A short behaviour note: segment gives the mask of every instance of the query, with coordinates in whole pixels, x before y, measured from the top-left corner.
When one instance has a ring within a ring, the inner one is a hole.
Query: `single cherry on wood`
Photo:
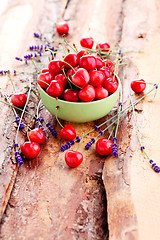
[[[96,149],[97,153],[103,156],[108,155],[112,153],[112,148],[113,142],[111,140],[104,138],[99,139],[96,143]]]
[[[72,168],[79,166],[82,162],[83,161],[83,157],[82,153],[81,153],[77,151],[70,150],[66,152],[65,157],[65,161],[68,166]]]
[[[67,34],[69,31],[69,26],[67,22],[65,21],[61,21],[56,24],[56,29],[58,33],[64,35],[62,34]]]
[[[37,128],[30,130],[28,133],[28,140],[32,142],[36,142],[40,144],[43,144],[45,140],[45,135],[43,130],[39,128]]]
[[[68,141],[74,140],[76,137],[76,132],[75,128],[71,125],[70,124],[66,124],[60,131],[60,133],[59,133],[61,138],[62,138]]]
[[[141,79],[139,80],[133,80],[131,83],[131,89],[136,93],[140,93],[144,91],[146,87],[146,83],[145,80]]]
[[[21,151],[24,156],[28,159],[34,159],[40,152],[40,147],[38,143],[37,142],[33,142],[28,141],[24,142],[21,146]]]
[[[27,100],[27,97],[25,93],[14,93],[16,94],[12,95],[11,99],[11,103],[15,106],[20,107],[24,107]]]

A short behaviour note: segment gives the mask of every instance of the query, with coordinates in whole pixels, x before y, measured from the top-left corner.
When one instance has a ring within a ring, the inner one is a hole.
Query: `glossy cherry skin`
[[[82,47],[92,49],[93,45],[94,45],[94,41],[92,37],[85,37],[80,40],[80,44]]]
[[[105,87],[109,93],[113,93],[117,90],[118,86],[118,84],[115,78],[113,77],[115,76],[108,78],[104,81],[103,85],[104,89]]]
[[[105,64],[104,63],[100,57],[96,57],[96,68],[98,69],[104,66]]]
[[[68,166],[72,168],[79,166],[82,162],[83,160],[83,155],[79,152],[71,150],[70,150],[66,152],[65,157],[65,161]]]
[[[67,22],[63,21],[59,22],[56,24],[56,29],[58,33],[64,35],[62,34],[67,34],[69,31],[69,26]]]
[[[65,88],[66,87],[68,82],[64,74],[59,74],[55,76],[54,80],[56,80],[62,84],[63,88]]]
[[[66,68],[72,68],[68,65],[72,65],[70,66],[75,67],[78,63],[78,59],[77,54],[73,53],[71,53],[67,54],[64,58],[63,61],[67,63],[63,63],[63,64],[65,67]]]
[[[103,68],[102,66],[99,70],[103,72],[105,74],[106,78],[109,78],[112,74],[111,69],[108,67],[103,66]]]
[[[99,50],[101,54],[101,50],[103,52],[108,52],[110,48],[110,45],[109,44],[104,42],[105,43],[100,43],[96,45],[96,48],[99,53]]]
[[[82,88],[83,88],[88,84],[90,79],[88,71],[84,68],[79,68],[76,72],[72,77],[72,82],[78,86]]]
[[[40,147],[38,143],[36,142],[31,142],[28,141],[24,142],[21,146],[21,151],[24,156],[28,159],[32,159],[36,157],[40,152]]]
[[[37,82],[42,88],[46,89],[51,82],[54,78],[52,74],[48,72],[43,72],[45,73],[40,73],[37,78]]]
[[[51,60],[53,61],[50,61],[49,65],[48,63],[49,72],[53,74],[54,75],[60,74],[62,72],[62,68],[63,64],[62,61],[58,60]]]
[[[16,94],[12,95],[11,99],[11,103],[15,106],[20,107],[24,107],[27,100],[27,97],[25,93],[14,93]]]
[[[90,102],[95,99],[95,90],[93,86],[89,84],[86,86],[86,87],[79,91],[79,98],[84,102]]]
[[[114,72],[115,68],[115,66],[113,62],[109,59],[108,59],[104,61],[104,65],[109,68],[110,68],[112,73]]]
[[[49,87],[46,89],[47,94],[53,97],[57,97],[61,96],[64,90],[63,85],[62,87],[62,83],[61,83],[56,80],[52,80]]]
[[[61,129],[59,134],[61,138],[66,140],[69,141],[74,140],[76,137],[76,133],[75,129],[72,125],[68,124],[67,124]]]
[[[144,91],[146,87],[146,85],[145,80],[141,79],[139,80],[133,80],[131,83],[131,89],[136,93],[140,93]]]
[[[66,89],[63,94],[63,99],[66,101],[74,102],[78,102],[79,100],[78,94],[78,90],[76,90]]]
[[[109,96],[107,95],[109,94],[107,90],[108,89],[103,88],[105,87],[99,86],[95,88],[95,99],[98,100],[103,99]]]
[[[66,75],[70,77],[73,77],[71,76],[75,74],[75,72],[80,68],[77,66],[73,68],[75,69],[74,70],[71,68],[68,70]]]
[[[95,70],[91,70],[89,73],[90,79],[89,83],[93,86],[96,87],[102,85],[105,79],[106,78],[104,73],[101,71]]]
[[[42,73],[49,72],[49,69],[47,68],[43,68],[41,71]]]
[[[112,148],[113,142],[110,140],[103,138],[99,139],[96,143],[96,149],[97,153],[103,156],[104,156],[108,155],[112,153]]]
[[[43,144],[45,140],[45,135],[43,130],[39,128],[37,128],[30,130],[28,133],[28,139],[32,142],[36,142],[40,144]]]
[[[80,58],[85,55],[88,55],[90,53],[86,50],[81,50],[77,53],[78,61],[79,63]]]
[[[82,68],[84,68],[89,71],[90,70],[92,70],[96,68],[96,58],[92,55],[84,55],[86,56],[82,56],[79,61],[79,66]]]

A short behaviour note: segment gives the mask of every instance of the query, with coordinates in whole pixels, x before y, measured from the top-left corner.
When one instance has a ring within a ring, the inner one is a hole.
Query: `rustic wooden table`
[[[0,152],[1,156],[0,163],[0,217],[1,221],[0,234],[0,239],[22,240],[59,239],[63,240],[70,239],[89,240],[93,239],[126,240],[141,240],[160,239],[159,229],[160,223],[160,206],[159,202],[160,194],[159,182],[160,176],[152,170],[145,155],[140,151],[136,134],[132,110],[120,121],[118,137],[119,158],[111,156],[106,158],[98,156],[93,148],[88,151],[83,150],[85,145],[89,138],[84,140],[81,147],[84,157],[84,162],[77,168],[69,170],[64,161],[64,153],[59,151],[60,147],[64,142],[59,137],[55,139],[47,131],[47,138],[39,156],[31,161],[27,161],[20,167],[16,164],[13,147],[16,131],[16,124],[12,109],[0,102],[1,117],[0,122],[0,133],[1,139]],[[124,60],[128,65],[119,68],[119,74],[123,88],[123,107],[127,106],[130,102],[129,93],[129,84],[131,80],[139,77],[144,79],[148,82],[159,83],[160,41],[160,2],[156,0],[141,1],[135,0],[58,0],[27,0],[0,0],[0,70],[15,69],[19,71],[33,72],[34,66],[26,65],[15,61],[15,56],[21,57],[27,53],[30,43],[37,44],[36,39],[33,39],[33,32],[41,32],[49,39],[61,39],[55,30],[55,23],[62,19],[69,21],[70,31],[66,41],[79,44],[79,39],[86,35],[92,36],[96,42],[107,41],[113,47],[118,43],[126,51],[134,51],[124,55]],[[141,140],[148,154],[160,166],[159,152],[160,138],[160,95],[159,90],[153,102],[148,102],[153,96],[147,96],[136,108],[137,123]],[[13,78],[17,89],[22,90],[24,86],[28,85],[28,80],[31,79],[33,87],[36,87],[36,78],[30,74],[19,74]],[[12,92],[12,86],[7,76],[0,76],[0,88],[10,96]],[[86,124],[73,124],[81,137],[82,132],[90,130],[96,123],[90,122]],[[29,104],[28,109],[32,114],[36,114],[37,99],[32,95],[32,100]],[[55,118],[42,107],[40,113],[47,120],[55,124]],[[34,126],[33,118],[25,115],[25,121]],[[26,134],[20,133],[18,139],[19,143],[23,142]],[[98,121],[101,122],[111,116],[113,112]],[[56,124],[57,132],[60,128]]]

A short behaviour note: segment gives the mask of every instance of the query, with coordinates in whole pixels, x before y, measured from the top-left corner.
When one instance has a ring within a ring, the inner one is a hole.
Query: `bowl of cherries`
[[[37,80],[40,96],[44,105],[47,109],[50,112],[54,115],[63,120],[74,122],[87,122],[96,120],[103,117],[111,111],[115,105],[118,99],[119,95],[120,81],[119,77],[114,73],[115,65],[109,58],[105,59],[100,58],[97,54],[90,54],[87,50],[83,49],[76,53],[69,53],[61,59],[55,59],[50,61],[47,68],[42,69],[40,74],[38,75]]]

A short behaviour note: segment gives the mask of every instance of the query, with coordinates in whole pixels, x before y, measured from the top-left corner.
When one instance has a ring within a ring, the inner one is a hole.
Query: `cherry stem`
[[[115,128],[115,126],[113,126],[110,134],[108,138],[108,141],[112,135],[113,132]]]
[[[14,91],[16,94],[16,91],[13,81],[10,76],[10,74],[7,74],[12,85]]]
[[[40,69],[38,68],[32,58],[32,62],[34,66],[38,72],[39,73],[40,73]]]
[[[56,119],[59,124],[63,129],[64,127],[59,120],[57,116],[57,113],[56,111],[56,113],[55,117],[56,115]],[[56,110],[57,112],[58,111],[58,108],[60,107],[56,107]]]
[[[118,126],[119,126],[119,122],[122,112],[122,104],[120,106],[120,107],[117,120],[117,123],[114,136],[115,138],[117,136]],[[120,91],[120,98],[119,103],[121,103],[122,103],[122,100],[123,96],[122,98],[123,95],[121,82],[119,83]]]
[[[51,85],[45,82],[46,81],[40,80],[38,78],[38,81],[42,82],[49,86]]]
[[[137,119],[136,118],[134,105],[130,92],[129,95],[131,102],[133,111],[133,115],[135,124],[136,132],[138,140],[140,147],[142,146],[139,134],[139,128],[138,130]],[[143,151],[143,152],[148,159],[150,160],[150,158],[146,152],[145,149],[142,148],[141,151]]]
[[[68,45],[73,51],[77,53],[77,50],[70,45],[65,39],[66,38],[63,38],[64,42],[64,44],[65,42],[67,46]]]
[[[80,142],[76,150],[76,152],[77,152],[82,143],[82,141],[84,137],[86,134],[83,134]]]
[[[21,114],[20,120],[18,126],[16,135],[15,140],[15,142],[17,142],[18,134],[21,122],[22,122],[22,119],[25,112],[25,110],[29,100],[31,89],[31,81],[29,81],[29,89],[26,102]]]
[[[62,70],[64,75],[65,75],[66,78],[70,86],[71,90],[73,89],[72,86],[70,78],[66,75],[64,68]]]
[[[31,141],[28,134],[28,129],[29,127],[27,125],[27,137],[29,141],[30,143]]]
[[[76,87],[80,89],[82,89],[82,88],[74,83],[73,83],[69,77],[70,76],[67,76],[63,68],[62,70],[66,78],[67,79],[72,90],[72,86],[70,84],[71,83]],[[75,72],[76,72],[74,68],[72,67]],[[64,61],[63,60],[63,62],[64,62]]]

